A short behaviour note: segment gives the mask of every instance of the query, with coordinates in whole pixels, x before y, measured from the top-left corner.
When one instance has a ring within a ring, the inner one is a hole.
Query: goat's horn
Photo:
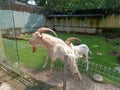
[[[57,35],[52,29],[43,27],[41,28],[40,29],[39,27],[38,32],[41,34],[47,31],[51,31],[57,38]]]
[[[76,40],[81,41],[79,38],[71,37],[69,39],[68,37],[66,41],[71,42],[72,40]]]

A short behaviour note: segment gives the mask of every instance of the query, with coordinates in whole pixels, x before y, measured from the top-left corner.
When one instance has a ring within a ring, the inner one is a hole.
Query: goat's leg
[[[82,80],[82,77],[79,71],[77,64],[73,62],[72,64],[72,68],[71,71],[72,69],[72,74],[76,74],[74,73],[78,74],[79,80]]]
[[[53,73],[52,69],[53,71],[53,67],[55,63],[54,59],[53,61],[52,59],[50,67],[50,71],[48,75],[46,76],[51,76],[52,72]]]
[[[81,79],[82,81],[82,77],[77,67],[77,73],[80,81]]]
[[[53,61],[52,59],[50,69],[50,73],[53,73],[52,69],[53,71],[53,67],[55,63],[54,59]]]
[[[82,81],[82,77],[77,66],[76,65],[74,69],[76,70],[72,71],[72,75],[75,74],[77,74],[80,81],[81,79]]]
[[[48,61],[48,56],[47,54],[46,59],[44,65],[42,66],[43,70],[46,66]]]
[[[86,63],[86,71],[88,71],[89,64],[88,63],[88,54],[84,54],[83,57],[84,63]]]
[[[88,71],[89,64],[88,63],[88,56],[86,56],[86,62],[87,66],[86,67],[86,71]]]
[[[85,56],[86,66],[86,71],[88,71],[89,64],[88,59],[88,55]]]

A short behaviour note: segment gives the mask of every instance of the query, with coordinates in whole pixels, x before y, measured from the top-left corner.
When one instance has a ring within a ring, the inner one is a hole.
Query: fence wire
[[[64,79],[65,82],[64,82],[66,86],[67,87],[63,90],[120,90],[120,73],[115,70],[112,68],[97,64],[89,61],[89,66],[90,66],[88,71],[86,71],[86,66],[83,60],[79,60],[79,66],[78,64],[79,69],[82,74],[83,80],[80,81],[76,75],[72,76],[69,74],[71,74],[68,70],[67,72],[65,68],[64,71],[64,72],[66,71],[67,76],[63,76],[66,78],[66,82]],[[101,82],[93,80],[93,75],[95,74],[99,74],[103,76],[104,81]],[[70,60],[67,60],[67,57],[65,61],[64,64],[67,65],[65,64],[66,60],[68,61]],[[66,66],[65,67],[66,69]]]
[[[63,63],[61,60],[57,59],[53,70],[53,74],[49,77],[46,75],[49,73],[50,65],[50,58],[48,61],[47,67],[44,69],[42,69],[42,64],[43,66],[46,56],[46,52],[42,52],[47,50],[41,48],[41,47],[37,50],[36,54],[31,54],[30,53],[32,53],[31,48],[30,50],[31,47],[26,40],[26,42],[22,42],[22,41],[17,43],[18,47],[18,50],[21,63],[21,70],[27,74],[31,75],[33,77],[37,80],[44,82],[53,86],[57,86],[58,88],[58,89],[71,90],[75,89],[76,90],[119,90],[120,80],[120,73],[118,72],[113,68],[108,67],[100,64],[97,64],[91,61],[89,61],[89,68],[87,72],[86,71],[86,63],[84,63],[84,60],[80,59],[77,64],[77,65],[79,68],[79,70],[82,75],[83,79],[81,81],[79,80],[77,75],[72,75],[70,71],[68,69],[68,65],[66,64],[66,60],[69,61],[67,58],[65,58]],[[99,74],[103,76],[104,80],[103,82],[95,82],[93,79],[93,75],[95,74]],[[30,57],[35,57],[34,60],[29,58],[22,58],[24,57],[28,57],[26,54],[22,55],[21,51],[23,51],[26,53],[28,53],[29,51],[29,55],[31,55]],[[5,41],[7,40],[7,42],[12,42],[12,40],[7,39],[5,39]],[[45,56],[44,57],[43,59],[41,55]],[[24,61],[28,61],[29,62],[24,62]],[[35,55],[39,54],[38,55],[38,56]],[[28,50],[26,51],[23,50]],[[11,43],[7,43],[9,44]],[[39,60],[40,62],[38,62]],[[37,69],[36,67],[37,65]],[[37,62],[39,63],[36,63]],[[40,64],[41,63],[41,66]]]
[[[32,7],[30,8],[26,6],[26,8],[24,5],[20,5],[21,7],[20,9],[15,3],[14,9],[9,2],[5,3],[1,2],[3,3],[0,3],[0,12],[3,12],[8,13],[4,15],[3,15],[0,13],[0,17],[5,17],[1,19],[5,20],[5,23],[2,23],[0,28],[0,63],[1,63],[7,67],[8,66],[12,68],[13,71],[15,68],[15,72],[17,72],[20,70],[26,73],[25,77],[27,77],[28,74],[35,78],[35,79],[57,87],[61,90],[120,90],[120,73],[118,72],[113,68],[108,67],[100,64],[97,64],[91,61],[89,61],[89,68],[87,72],[86,73],[85,67],[86,69],[86,65],[83,60],[80,59],[77,64],[77,65],[79,68],[80,73],[81,73],[83,78],[81,81],[79,80],[77,75],[72,75],[70,71],[68,69],[69,66],[67,64],[69,61],[68,56],[64,56],[64,62],[60,61],[62,60],[57,59],[53,70],[53,74],[49,77],[48,75],[50,67],[50,60],[49,58],[48,63],[45,69],[42,69],[42,64],[43,66],[46,56],[46,51],[44,48],[38,47],[38,49],[36,53],[34,55],[32,52],[31,45],[30,47],[29,42],[25,41],[27,42],[20,41],[16,43],[16,39],[12,40],[11,40],[8,38],[3,38],[2,36],[6,34],[9,35],[13,35],[11,36],[16,37],[16,30],[15,32],[16,27],[14,26],[15,24],[13,21],[14,16],[12,16],[13,14],[14,13],[10,10],[12,9],[21,11],[22,9],[23,13],[23,17],[25,12],[27,9],[27,12],[31,11],[31,13],[37,13],[37,10],[34,10]],[[104,80],[103,82],[97,82],[93,80],[93,75],[95,74],[99,74],[103,76]],[[103,25],[104,22],[102,22],[100,28],[101,28],[105,27]],[[7,18],[9,15],[9,21],[6,21],[4,18],[8,19]],[[66,27],[70,27],[71,28],[70,26],[59,26],[62,28]],[[43,9],[38,9],[43,11],[42,12],[38,14],[42,14],[44,12]],[[31,28],[26,26],[27,29],[31,29]],[[87,28],[86,26],[83,28]],[[4,52],[4,56],[3,58],[3,54]],[[19,60],[18,62],[18,58],[19,56]],[[77,28],[79,27],[74,26]],[[38,28],[37,26],[35,29]],[[17,65],[20,64],[21,66]],[[41,19],[39,18],[38,18],[39,20]],[[57,26],[56,24],[55,28]],[[81,26],[80,26],[81,28],[83,27]],[[3,29],[1,29],[2,26]],[[45,87],[44,90],[46,90]],[[29,37],[31,36],[30,34]]]

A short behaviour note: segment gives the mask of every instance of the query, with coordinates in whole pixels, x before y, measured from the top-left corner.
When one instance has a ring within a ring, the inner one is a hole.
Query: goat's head
[[[47,31],[49,31],[53,33],[53,35],[54,33],[56,37],[58,35],[52,30],[48,28],[42,27],[43,28],[39,28],[36,32],[31,35],[33,36],[29,39],[29,43],[32,45],[33,52],[35,52],[37,48],[37,46],[40,46],[42,42],[42,34]]]
[[[72,40],[76,40],[81,41],[79,38],[71,37],[69,38],[67,38],[65,42],[68,46],[69,45],[72,43]]]

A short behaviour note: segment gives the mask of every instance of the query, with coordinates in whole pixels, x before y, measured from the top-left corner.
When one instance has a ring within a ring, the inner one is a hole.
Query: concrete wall
[[[33,32],[39,28],[39,27],[47,25],[48,26],[52,28],[54,27],[59,31],[73,32],[90,33],[94,34],[95,33],[101,33],[102,31],[102,27],[105,28],[120,28],[120,15],[116,14],[112,14],[105,17],[100,16],[90,17],[86,16],[88,17],[79,16],[79,17],[74,16],[56,17],[58,16],[48,17],[47,18],[43,15],[42,15],[35,13],[23,12],[17,11],[13,11],[13,16],[12,15],[12,11],[10,10],[0,10],[0,29],[6,30],[7,29],[12,30],[15,24],[15,28],[18,33],[23,32]],[[14,21],[13,23],[13,18],[14,16]]]
[[[13,10],[13,15],[11,10],[0,10],[0,29],[4,29],[2,30],[8,29],[12,29],[14,26],[14,24],[16,29],[21,29],[21,32],[31,32],[32,30],[32,32],[36,30],[38,28],[45,25],[46,24],[46,20],[45,16],[39,14],[26,12],[14,11]],[[14,22],[13,20],[14,18]]]

